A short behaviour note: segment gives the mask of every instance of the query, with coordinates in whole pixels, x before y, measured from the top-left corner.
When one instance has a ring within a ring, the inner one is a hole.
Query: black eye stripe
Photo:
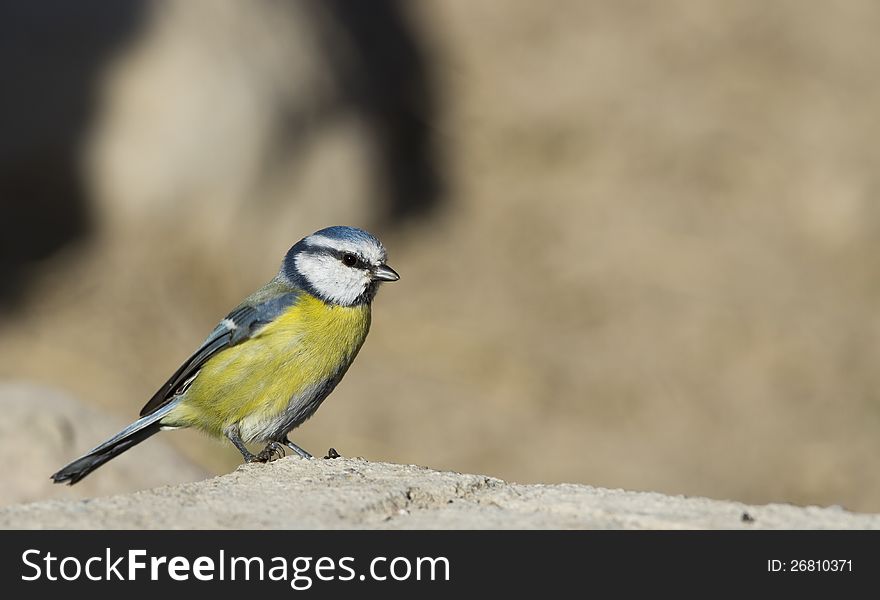
[[[329,255],[339,260],[347,266],[362,269],[366,269],[370,267],[365,259],[355,252],[340,250],[325,246],[311,246],[301,252],[315,256],[325,255]],[[346,262],[346,256],[354,257],[355,261],[350,264],[350,259]]]
[[[357,268],[366,268],[366,263],[361,256],[356,253],[332,249],[328,249],[329,253],[334,256],[347,266]]]

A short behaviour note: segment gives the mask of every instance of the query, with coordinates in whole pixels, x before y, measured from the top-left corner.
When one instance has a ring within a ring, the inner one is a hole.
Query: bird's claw
[[[312,459],[313,457],[312,455],[288,439],[285,439],[284,444],[289,448],[294,451],[297,455],[304,459]]]
[[[283,446],[277,442],[270,442],[262,451],[253,457],[253,459],[247,462],[256,462],[267,463],[285,456],[285,452]]]

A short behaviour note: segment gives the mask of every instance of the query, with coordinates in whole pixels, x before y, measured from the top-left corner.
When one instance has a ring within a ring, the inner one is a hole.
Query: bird
[[[245,462],[267,462],[284,455],[285,446],[306,460],[313,456],[289,439],[287,434],[311,417],[344,376],[364,343],[371,325],[371,305],[381,283],[399,280],[399,274],[387,264],[387,250],[375,236],[359,228],[335,225],[306,236],[288,250],[275,277],[232,310],[141,409],[140,419],[50,476],[55,483],[74,484],[105,463],[162,430],[193,427],[219,439],[227,438],[239,451]],[[267,444],[261,452],[253,454],[245,444]]]

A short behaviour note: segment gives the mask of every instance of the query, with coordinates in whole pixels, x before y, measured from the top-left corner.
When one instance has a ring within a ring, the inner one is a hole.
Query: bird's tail
[[[105,463],[160,431],[162,427],[160,421],[177,403],[171,403],[154,412],[136,421],[111,438],[56,472],[51,477],[55,483],[66,483],[73,485]]]

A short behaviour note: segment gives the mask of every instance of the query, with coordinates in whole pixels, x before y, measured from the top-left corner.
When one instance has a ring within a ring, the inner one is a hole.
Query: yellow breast
[[[162,421],[169,425],[197,427],[218,436],[234,423],[253,428],[276,419],[287,411],[292,400],[321,384],[348,367],[364,342],[370,326],[370,305],[347,307],[328,304],[304,293],[294,305],[248,340],[222,351],[207,361],[187,391],[181,404]]]

